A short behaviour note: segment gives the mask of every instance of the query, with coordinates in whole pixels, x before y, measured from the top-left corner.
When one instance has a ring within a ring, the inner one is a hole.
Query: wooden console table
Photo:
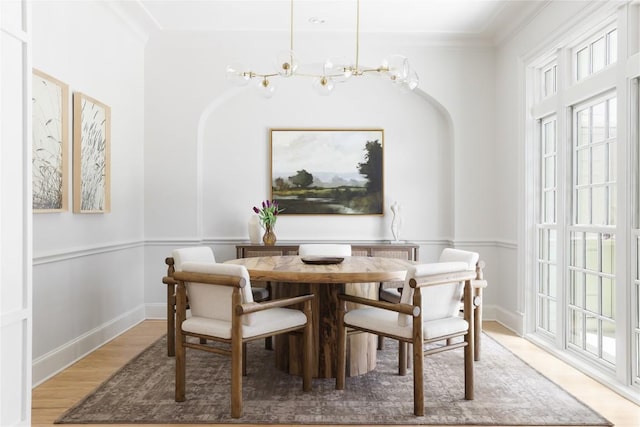
[[[411,243],[376,243],[366,244],[361,243],[357,244],[352,244],[352,256],[369,256],[404,259],[417,262],[419,253],[419,245]],[[298,255],[299,244],[294,243],[290,244],[284,244],[276,243],[275,245],[269,246],[262,244],[242,244],[236,245],[236,258],[242,258],[268,256]]]

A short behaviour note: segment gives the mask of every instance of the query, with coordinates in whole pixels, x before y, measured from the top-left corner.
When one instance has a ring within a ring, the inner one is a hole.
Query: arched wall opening
[[[440,103],[418,88],[413,92],[400,92],[383,79],[361,78],[338,86],[329,97],[318,96],[311,88],[309,79],[290,79],[281,82],[272,99],[264,99],[252,88],[229,88],[202,111],[198,122],[197,145],[198,207],[199,234],[203,240],[222,241],[248,238],[247,222],[253,214],[252,207],[271,196],[271,171],[270,128],[339,129],[380,128],[384,130],[384,215],[281,215],[275,230],[279,240],[336,240],[363,241],[392,239],[390,207],[395,201],[401,205],[402,221],[399,239],[420,242],[436,242],[451,241],[454,236],[454,172],[453,125],[449,113]]]

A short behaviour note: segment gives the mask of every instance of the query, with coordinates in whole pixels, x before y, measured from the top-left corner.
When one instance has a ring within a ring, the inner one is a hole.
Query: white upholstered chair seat
[[[283,308],[274,308],[253,314],[251,325],[242,325],[242,334],[243,338],[249,338],[271,333],[275,331],[304,326],[306,322],[306,316],[299,310]],[[230,321],[193,316],[182,322],[182,330],[193,333],[218,337],[224,339],[231,339],[232,335],[232,326]]]
[[[398,316],[397,313],[387,310],[378,308],[364,308],[345,313],[344,322],[350,325],[365,329],[369,329],[389,335],[411,339],[413,330],[411,326],[400,326],[397,320]],[[463,333],[468,330],[468,322],[461,317],[423,321],[423,334],[425,340],[429,340],[439,337]]]

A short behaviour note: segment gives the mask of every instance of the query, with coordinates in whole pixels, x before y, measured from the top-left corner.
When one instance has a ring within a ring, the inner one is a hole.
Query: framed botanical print
[[[74,148],[73,152],[74,164],[74,191],[73,212],[78,213],[105,213],[110,211],[110,142],[111,114],[110,107],[82,93],[74,93]]]
[[[384,131],[380,129],[271,129],[271,174],[272,200],[277,200],[283,214],[335,214],[358,215],[383,215],[383,157]]]
[[[33,69],[32,82],[32,207],[34,213],[59,212],[68,210],[68,166],[69,116],[69,96],[68,85],[53,77],[41,71]]]

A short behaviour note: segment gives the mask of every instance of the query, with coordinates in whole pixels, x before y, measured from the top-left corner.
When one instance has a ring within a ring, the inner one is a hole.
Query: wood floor
[[[32,426],[52,426],[55,419],[105,380],[123,365],[166,332],[166,322],[149,320],[142,323],[102,347],[33,390],[32,399]],[[535,368],[601,414],[619,427],[640,427],[640,407],[623,398],[523,339],[516,336],[511,332],[495,322],[485,322],[485,331]],[[141,427],[138,423],[130,427]],[[178,426],[166,424],[162,427]],[[233,424],[242,427],[241,424]]]

